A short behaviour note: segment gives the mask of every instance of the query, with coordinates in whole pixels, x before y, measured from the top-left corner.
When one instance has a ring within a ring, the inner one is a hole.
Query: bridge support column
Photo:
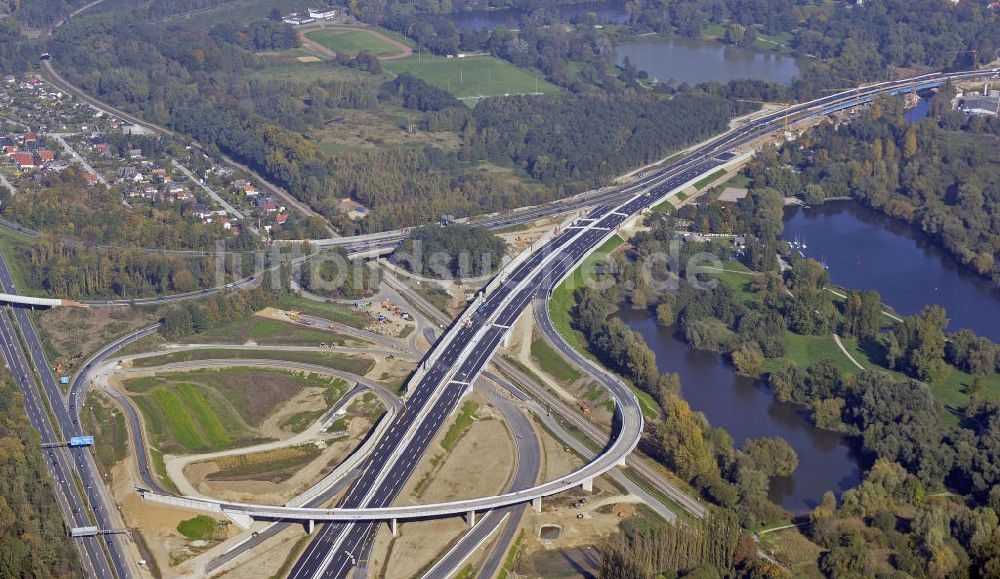
[[[593,492],[593,478],[588,478],[583,481],[581,485],[581,489],[586,492]]]
[[[226,512],[226,516],[238,526],[242,529],[245,530],[249,529],[253,523],[253,520],[251,516],[241,513],[234,513]]]
[[[476,523],[476,513],[473,509],[467,513],[466,517],[467,523],[468,523],[470,527],[474,527]]]
[[[535,511],[536,512],[540,513],[542,509],[542,502],[541,497],[539,497],[532,500],[532,506]]]
[[[621,467],[625,467],[626,465],[626,457],[622,456],[616,464],[616,466]]]
[[[304,523],[305,530],[308,535],[310,535],[313,533],[315,525],[315,521],[313,520],[308,520],[308,521]]]
[[[512,337],[512,331],[508,330],[504,337],[503,342],[503,347],[508,349],[511,345]]]
[[[397,519],[394,518],[390,520],[390,527],[391,533],[393,537],[398,537],[398,523]]]

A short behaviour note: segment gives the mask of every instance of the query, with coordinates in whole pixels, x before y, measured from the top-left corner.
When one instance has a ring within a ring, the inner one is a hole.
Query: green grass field
[[[447,450],[452,450],[462,437],[466,431],[470,428],[475,420],[475,413],[479,406],[476,402],[466,402],[463,405],[459,414],[444,436],[441,442],[441,446]]]
[[[531,344],[531,355],[538,363],[541,369],[557,380],[565,384],[570,384],[578,380],[582,375],[579,371],[570,364],[543,339],[536,339]]]
[[[341,345],[346,344],[346,338],[329,329],[311,328],[276,320],[253,316],[248,319],[229,322],[214,327],[187,339],[193,342],[210,343],[241,344],[251,340],[261,345],[318,346],[322,343]]]
[[[250,348],[246,349],[202,349],[176,352],[134,360],[133,365],[139,367],[148,367],[164,365],[169,363],[211,359],[252,359],[285,360],[318,365],[362,375],[367,373],[374,364],[373,360],[365,356],[316,351],[287,351]]]
[[[430,84],[448,91],[458,98],[465,99],[474,99],[480,96],[497,96],[507,94],[542,93],[549,94],[559,92],[559,88],[545,81],[541,74],[516,67],[515,65],[491,56],[472,56],[464,58],[451,58],[433,57],[424,55],[419,58],[411,58],[383,63],[383,68],[395,74],[408,73]]]
[[[189,539],[196,540],[210,540],[214,538],[216,527],[216,520],[206,515],[198,515],[193,518],[182,521],[177,525],[177,529],[181,534]]]
[[[693,187],[698,190],[702,189],[721,177],[726,174],[726,170],[720,169],[694,183]]]
[[[201,450],[208,451],[232,446],[234,440],[248,439],[252,435],[239,422],[233,410],[221,399],[198,391],[199,387],[188,383],[179,383],[170,387],[156,387],[146,395],[133,397],[143,416],[151,441],[164,452]]]
[[[305,34],[306,38],[316,42],[328,49],[338,53],[354,55],[362,51],[367,51],[376,56],[394,56],[402,53],[401,49],[367,30],[361,29],[337,28],[312,31]]]
[[[603,251],[605,256],[624,242],[620,237],[615,236],[589,257],[568,277],[559,284],[553,292],[549,304],[550,313],[553,324],[557,331],[577,350],[582,352],[586,352],[586,343],[583,335],[579,332],[572,328],[572,316],[575,305],[574,292],[578,287],[582,287],[584,277],[586,270],[592,272],[595,263],[601,258],[595,257]]]
[[[363,329],[372,321],[369,317],[346,306],[330,303],[319,302],[291,295],[284,295],[279,301],[279,306],[284,309],[300,311],[305,314],[338,322],[356,328]]]
[[[160,374],[126,381],[124,385],[143,414],[147,432],[155,447],[165,452],[223,449],[243,445],[260,440],[259,426],[267,417],[306,387],[325,388],[324,397],[327,403],[320,413],[341,396],[347,387],[346,382],[338,378],[279,370],[235,367],[222,370],[197,370],[186,372]]]

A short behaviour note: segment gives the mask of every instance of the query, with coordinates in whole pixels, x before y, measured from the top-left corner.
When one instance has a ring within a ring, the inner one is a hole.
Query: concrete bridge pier
[[[394,518],[390,520],[390,527],[391,533],[393,537],[398,537],[398,520]]]
[[[622,456],[615,465],[618,467],[624,468],[626,465],[626,457]]]
[[[250,515],[239,513],[227,512],[225,515],[239,527],[244,530],[248,530],[253,523],[253,519]]]
[[[310,519],[310,520],[304,522],[303,525],[307,534],[307,535],[311,535],[313,533],[315,525],[315,521]]]
[[[583,481],[581,485],[581,489],[585,492],[593,492],[593,478],[588,478]]]
[[[466,520],[470,527],[474,527],[476,523],[476,514],[475,510],[470,510],[466,516]]]
[[[537,498],[532,499],[532,506],[535,511],[536,512],[540,513],[542,509],[542,502],[541,497],[537,497]]]

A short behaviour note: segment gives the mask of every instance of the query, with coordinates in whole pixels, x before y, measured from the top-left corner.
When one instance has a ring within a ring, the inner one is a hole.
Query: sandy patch
[[[292,431],[280,428],[279,425],[285,420],[301,412],[310,411],[326,407],[326,402],[324,398],[324,389],[317,387],[307,387],[297,394],[266,419],[259,428],[260,433],[265,437],[282,440],[295,435]]]
[[[620,512],[631,513],[635,498],[628,495],[622,496],[614,486],[598,478],[594,484],[594,493],[586,493],[577,488],[543,500],[543,513],[536,513],[533,509],[528,509],[522,523],[524,530],[525,550],[522,556],[522,566],[517,570],[523,574],[532,571],[525,568],[525,562],[531,561],[531,555],[537,552],[562,550],[601,544],[607,537],[618,531],[620,524],[628,518],[618,516]],[[558,538],[542,540],[539,535],[543,526],[557,526],[560,530]],[[587,502],[580,505],[580,498],[586,498]]]
[[[274,576],[288,559],[297,543],[305,537],[303,527],[299,525],[291,525],[284,530],[255,548],[245,555],[234,562],[235,566],[215,577],[224,577],[228,579],[256,579]]]
[[[308,63],[321,62],[320,58],[316,56],[300,56],[295,58],[296,60],[303,63]]]
[[[748,192],[747,188],[731,187],[726,187],[719,196],[718,200],[721,202],[729,202],[734,203],[747,196]]]
[[[373,548],[370,564],[371,569],[381,568],[381,577],[418,577],[468,531],[469,527],[461,517],[451,517],[445,519],[409,522],[399,525],[399,536],[393,540],[390,532],[384,528],[380,531],[376,544]]]
[[[327,446],[319,456],[302,467],[289,479],[278,483],[265,480],[206,480],[205,477],[219,471],[218,465],[213,461],[191,464],[184,469],[184,475],[195,489],[201,494],[225,500],[276,505],[284,504],[304,491],[328,473],[352,453],[364,438],[372,424],[364,417],[356,416],[349,422],[347,431],[349,436],[341,438],[325,440]]]

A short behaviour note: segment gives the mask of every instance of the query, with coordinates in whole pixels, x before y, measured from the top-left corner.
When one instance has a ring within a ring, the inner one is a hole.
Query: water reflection
[[[878,290],[884,302],[905,315],[913,315],[929,304],[938,304],[945,308],[951,321],[950,329],[968,328],[995,341],[1000,341],[1000,289],[956,263],[945,251],[907,224],[887,217],[852,201],[838,201],[807,209],[798,208],[789,210],[783,236],[789,240],[799,239],[807,244],[806,254],[827,264],[832,282],[849,288]]]
[[[825,491],[832,490],[839,494],[860,482],[860,457],[847,438],[837,433],[821,430],[812,426],[804,409],[798,406],[776,401],[770,390],[759,381],[737,375],[720,355],[712,352],[693,350],[670,330],[658,327],[650,313],[623,309],[618,315],[634,330],[639,331],[656,355],[657,365],[661,372],[676,372],[681,375],[682,394],[694,410],[704,413],[711,425],[725,429],[738,447],[748,438],[779,436],[787,441],[798,454],[800,465],[790,477],[773,477],[769,495],[772,501],[795,513],[805,512],[815,507]]]
[[[671,38],[656,38],[622,44],[615,48],[615,61],[620,64],[627,58],[641,70],[648,72],[649,76],[663,82],[673,79],[678,83],[686,82],[690,84],[712,81],[724,83],[730,80],[745,78],[769,80],[788,84],[798,72],[798,64],[794,57],[730,46],[708,40],[675,37]]]

